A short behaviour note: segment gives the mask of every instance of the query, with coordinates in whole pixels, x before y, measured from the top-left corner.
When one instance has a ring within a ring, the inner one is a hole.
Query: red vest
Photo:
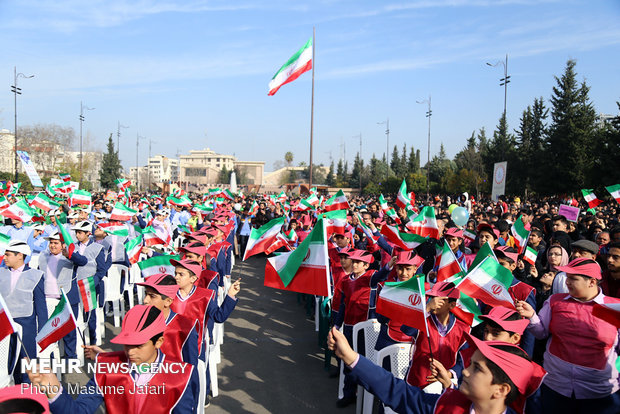
[[[433,413],[438,414],[469,414],[472,404],[472,402],[459,391],[451,388],[445,390],[445,391],[436,402]]]
[[[148,383],[148,388],[155,387],[156,392],[146,394],[132,393],[134,389],[134,381],[129,373],[99,373],[95,375],[95,380],[98,387],[104,391],[108,385],[118,392],[111,394],[104,394],[104,403],[109,414],[140,414],[144,413],[155,414],[171,413],[173,408],[180,400],[190,380],[193,367],[189,364],[184,364],[185,368],[183,373],[167,373],[161,372],[154,374]],[[124,352],[110,352],[97,355],[97,362],[111,364],[128,362]],[[164,362],[176,362],[165,358]],[[121,385],[126,392],[120,392]]]
[[[164,333],[164,341],[160,349],[168,358],[177,361],[183,361],[182,349],[191,331],[197,323],[180,314],[176,314],[172,320],[167,324]],[[200,348],[200,340],[199,338],[198,350]]]
[[[196,283],[196,287],[197,286],[204,289],[208,289],[210,284],[211,283],[213,279],[218,278],[218,285],[219,283],[219,273],[215,271],[207,269],[203,269]]]
[[[609,353],[618,335],[618,328],[592,315],[594,301],[583,303],[571,298],[567,299],[568,294],[554,294],[548,299],[551,310],[551,319],[549,329],[551,335],[548,349],[551,354],[569,363],[595,369],[601,370],[605,368]],[[620,303],[620,299],[604,296],[604,303]]]
[[[446,369],[451,369],[456,363],[458,351],[465,342],[465,333],[471,332],[469,326],[457,318],[454,318],[454,324],[448,331],[444,337],[440,335],[433,318],[429,316],[427,319],[433,356],[437,360],[443,364]],[[407,383],[422,388],[429,384],[426,378],[430,375],[430,365],[429,361],[430,355],[428,338],[425,331],[420,330],[415,341],[415,349],[407,375]]]
[[[347,277],[342,280],[342,291],[344,296],[345,308],[344,324],[351,325],[367,320],[370,304],[370,300],[371,288],[370,284],[372,275],[376,272],[374,270],[370,270],[355,279]]]
[[[198,319],[199,323],[198,330],[199,344],[199,352],[200,354],[202,341],[204,337],[204,327],[206,326],[208,318],[207,310],[210,300],[214,297],[215,293],[214,290],[195,287],[193,293],[183,301],[179,299],[178,294],[174,299],[171,308],[175,313],[180,314],[193,321]]]

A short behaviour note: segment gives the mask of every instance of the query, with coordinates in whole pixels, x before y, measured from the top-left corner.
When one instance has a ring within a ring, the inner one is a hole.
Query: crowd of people
[[[618,327],[594,315],[593,306],[620,303],[620,212],[614,199],[580,215],[573,221],[557,213],[567,199],[523,200],[503,197],[499,201],[477,200],[465,193],[456,197],[436,196],[426,202],[369,196],[353,196],[346,200],[346,224],[342,230],[328,234],[329,269],[332,280],[330,330],[326,346],[333,350],[344,370],[344,385],[335,406],[343,408],[355,402],[359,383],[397,412],[521,412],[618,413],[620,401],[617,361],[620,348]],[[207,194],[143,194],[123,196],[122,202],[108,193],[94,194],[88,203],[71,204],[71,197],[58,199],[55,207],[32,212],[32,218],[24,223],[14,211],[5,215],[4,210],[20,202],[14,197],[3,209],[4,262],[0,270],[0,294],[22,335],[11,334],[6,376],[12,376],[10,384],[32,383],[33,402],[43,392],[52,412],[94,412],[102,403],[112,413],[133,405],[141,413],[152,407],[167,407],[166,412],[193,412],[209,404],[210,353],[217,347],[217,324],[223,324],[235,308],[241,282],[229,280],[235,260],[242,258],[253,231],[282,216],[286,219],[281,231],[287,241],[286,250],[295,249],[311,233],[330,197],[312,190],[310,195],[232,194],[229,190]],[[20,359],[37,356],[37,333],[66,294],[72,313],[87,321],[88,336],[74,329],[62,338],[62,358],[76,358],[83,343],[85,356],[106,363],[159,364],[178,362],[187,368],[182,376],[159,373],[95,374],[88,384],[95,392],[82,394],[74,400],[54,375],[21,370]],[[135,295],[134,285],[144,287],[144,297],[124,317],[120,334],[110,341],[124,346],[124,352],[104,352],[97,331],[102,325],[96,308],[85,313],[80,281],[88,280],[95,288],[98,306],[106,308],[105,281],[112,265],[126,270],[122,281],[126,295]],[[378,312],[377,303],[388,282],[407,282],[414,277],[424,281],[426,325],[422,326],[395,321]],[[354,324],[373,319],[381,323],[375,350],[395,344],[413,344],[409,367],[402,379],[365,357],[365,347],[352,348]],[[513,303],[500,307],[459,291],[459,282],[488,256],[512,276],[507,288]],[[103,392],[105,386],[154,386],[168,383],[169,398]],[[135,281],[127,269],[160,258],[161,270]],[[386,232],[424,235],[423,240],[406,248]],[[447,278],[441,257],[453,256],[456,270]],[[455,220],[453,212],[456,207],[466,212],[467,220]],[[525,242],[513,231],[516,225],[528,230]],[[417,214],[429,216],[422,224]]]

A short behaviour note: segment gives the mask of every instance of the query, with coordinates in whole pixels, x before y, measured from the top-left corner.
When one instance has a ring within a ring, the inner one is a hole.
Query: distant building
[[[0,172],[14,172],[15,164],[14,139],[14,135],[8,130],[4,129],[0,129]]]
[[[148,159],[148,168],[152,183],[158,183],[174,181],[175,182],[179,180],[179,161],[176,159],[169,158],[162,155],[157,155]]]

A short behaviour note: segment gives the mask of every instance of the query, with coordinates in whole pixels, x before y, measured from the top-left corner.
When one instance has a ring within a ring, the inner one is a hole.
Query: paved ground
[[[209,414],[270,413],[354,413],[354,405],[341,409],[336,408],[338,377],[330,378],[324,368],[323,357],[324,350],[318,345],[318,337],[313,321],[307,319],[304,305],[300,304],[296,293],[277,290],[263,286],[265,257],[251,257],[246,263],[238,261],[233,271],[232,280],[242,277],[242,286],[237,307],[225,325],[225,335],[222,350],[222,363],[218,365],[219,396],[211,399],[211,405],[204,412]],[[109,340],[121,330],[113,327],[111,318],[106,319],[107,332],[103,348],[107,350],[120,350],[119,346],[110,346]],[[85,375],[69,375],[64,380],[85,385],[88,379]]]

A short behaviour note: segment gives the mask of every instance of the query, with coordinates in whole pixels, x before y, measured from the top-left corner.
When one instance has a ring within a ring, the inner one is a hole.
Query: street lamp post
[[[14,170],[15,175],[14,180],[17,184],[18,180],[18,167],[17,144],[17,95],[21,95],[21,88],[19,88],[17,83],[18,77],[29,78],[33,78],[34,75],[27,76],[22,73],[16,73],[16,67],[14,67],[14,83],[11,87],[11,90],[14,94],[14,163],[15,161]]]
[[[85,119],[84,114],[84,110],[93,110],[96,108],[91,108],[83,104],[82,100],[80,103],[81,107],[79,119],[80,121],[80,177],[80,185],[81,187],[83,176],[83,132],[82,134],[83,128],[83,123]]]
[[[503,111],[505,117],[506,113],[507,91],[507,86],[510,81],[510,76],[507,74],[508,56],[506,53],[505,62],[501,61],[497,61],[496,63],[492,64],[488,62],[486,63],[487,65],[492,67],[496,67],[501,64],[504,68],[504,77],[500,79],[500,86],[504,86],[505,91],[504,98],[504,109]]]
[[[138,165],[139,159],[139,140],[141,139],[145,139],[145,137],[140,136],[138,132],[136,138],[136,188],[138,192],[140,190],[139,185],[139,163]]]
[[[386,125],[386,132],[385,130],[386,136],[386,181],[387,181],[389,174],[389,131],[390,133],[389,124],[389,116],[386,121],[381,122],[377,122],[378,125]]]
[[[430,175],[429,173],[430,169],[430,152],[431,130],[431,118],[432,114],[431,103],[431,96],[430,94],[428,100],[416,101],[418,104],[422,104],[427,103],[428,105],[428,109],[425,116],[428,118],[428,131],[427,154],[427,181],[426,185],[427,193],[427,205],[430,201],[429,189]]]
[[[120,123],[120,121],[118,121],[117,138],[117,149],[116,147],[117,152],[117,156],[120,157],[120,144],[121,128],[130,128],[127,126],[125,126]],[[119,159],[120,161],[120,158]]]

